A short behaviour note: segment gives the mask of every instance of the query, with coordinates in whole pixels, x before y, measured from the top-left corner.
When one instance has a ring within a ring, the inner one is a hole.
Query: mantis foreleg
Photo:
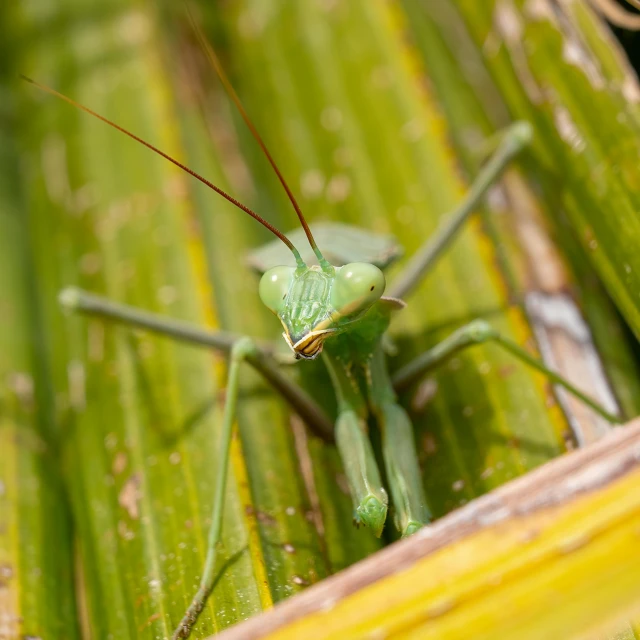
[[[413,427],[406,412],[398,403],[389,401],[381,405],[376,413],[382,436],[382,448],[387,479],[395,511],[395,525],[404,537],[410,535],[431,521],[431,516],[427,505],[415,447]]]
[[[435,368],[460,351],[468,347],[490,341],[494,342],[528,365],[545,375],[555,384],[561,386],[584,403],[609,422],[614,423],[621,423],[621,418],[611,414],[582,392],[566,379],[548,368],[540,361],[532,356],[525,350],[514,342],[504,336],[483,320],[475,320],[457,330],[432,348],[419,356],[396,372],[392,378],[395,390],[399,390],[406,387],[419,378],[426,372]]]
[[[354,506],[355,519],[357,523],[363,523],[369,527],[378,538],[381,534],[386,520],[388,499],[386,492],[383,487],[375,457],[367,432],[366,418],[359,416],[353,409],[345,408],[340,410],[336,423],[336,441],[347,476]]]
[[[430,269],[455,237],[471,214],[475,211],[486,192],[497,180],[514,157],[531,141],[532,129],[528,122],[516,122],[500,134],[501,140],[493,154],[481,170],[461,204],[444,219],[443,223],[434,235],[430,237],[412,257],[397,278],[387,289],[386,295],[396,298],[401,298],[407,295]]]
[[[357,524],[362,523],[371,528],[376,536],[380,536],[386,519],[388,499],[387,494],[383,487],[374,452],[369,438],[367,421],[368,409],[364,396],[360,393],[350,365],[341,356],[326,350],[323,357],[334,386],[338,401],[338,415],[335,427],[336,442],[345,469],[354,507],[354,518]]]
[[[388,484],[395,510],[395,524],[403,536],[408,536],[430,522],[431,516],[427,503],[415,445],[415,437],[411,422],[406,412],[397,402],[395,393],[386,366],[383,348],[379,346],[374,353],[370,362],[369,397],[381,433],[382,443],[382,451]]]

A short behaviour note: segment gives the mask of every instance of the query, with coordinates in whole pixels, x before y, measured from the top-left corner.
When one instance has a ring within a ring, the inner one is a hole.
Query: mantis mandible
[[[229,355],[230,362],[221,441],[222,462],[216,470],[214,505],[206,561],[199,589],[174,634],[174,638],[187,638],[210,594],[216,577],[217,546],[221,535],[229,457],[242,363],[250,363],[284,396],[308,425],[326,439],[334,438],[342,458],[353,502],[355,522],[370,527],[378,537],[384,528],[390,500],[395,509],[396,526],[405,537],[430,522],[431,516],[422,483],[409,416],[396,400],[396,389],[410,384],[464,348],[491,340],[563,387],[613,423],[617,419],[481,319],[468,324],[391,376],[386,368],[383,338],[394,312],[405,306],[401,299],[407,296],[438,260],[501,173],[530,140],[532,132],[528,123],[516,123],[506,130],[464,200],[440,228],[411,259],[396,281],[387,285],[382,269],[386,260],[374,255],[369,262],[351,260],[347,254],[344,264],[332,264],[323,253],[305,219],[294,196],[240,102],[210,47],[195,29],[217,73],[280,180],[300,220],[302,233],[284,235],[259,215],[181,163],[116,124],[55,91],[31,81],[35,85],[98,118],[174,163],[265,226],[287,247],[294,264],[280,258],[268,265],[256,260],[264,270],[259,289],[260,298],[281,322],[284,339],[297,359],[324,359],[338,399],[338,416],[333,426],[314,401],[283,373],[269,346],[246,337],[210,332],[123,305],[76,289],[64,289],[59,298],[66,308],[133,325],[219,350]],[[372,414],[379,428],[387,485],[385,489],[368,433],[367,418]],[[317,264],[308,265],[297,248],[297,236],[310,245]]]

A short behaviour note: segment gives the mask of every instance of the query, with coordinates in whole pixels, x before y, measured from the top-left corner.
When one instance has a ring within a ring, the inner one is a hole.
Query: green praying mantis
[[[135,326],[222,351],[229,355],[228,381],[220,448],[223,457],[216,471],[214,502],[206,562],[199,589],[174,634],[174,638],[187,638],[211,592],[216,578],[217,545],[220,539],[231,441],[243,362],[252,365],[283,395],[308,425],[326,439],[334,439],[341,455],[353,501],[355,522],[369,527],[379,536],[383,530],[390,502],[394,508],[396,526],[403,536],[409,536],[432,519],[423,487],[409,416],[396,399],[396,390],[411,384],[464,348],[491,340],[566,389],[613,423],[618,421],[584,394],[482,320],[473,321],[390,376],[387,369],[384,336],[394,313],[404,307],[403,301],[440,258],[493,183],[531,139],[532,131],[528,123],[515,123],[500,136],[491,155],[464,200],[440,228],[409,261],[397,279],[387,285],[383,271],[394,254],[393,246],[383,246],[374,235],[347,229],[315,229],[317,237],[343,231],[353,238],[337,265],[326,259],[333,247],[317,243],[294,196],[240,102],[208,44],[202,42],[212,64],[282,184],[298,216],[302,230],[287,236],[240,202],[162,151],[102,116],[51,89],[30,80],[35,85],[98,118],[174,163],[262,224],[277,237],[282,251],[273,246],[253,253],[253,261],[263,272],[259,287],[260,298],[281,322],[284,340],[297,360],[323,357],[338,399],[338,415],[333,425],[313,399],[284,373],[270,346],[249,338],[213,332],[139,310],[75,289],[65,289],[59,299],[66,308]],[[367,419],[373,415],[380,431],[384,475],[380,470],[369,436]],[[308,242],[317,265],[303,259],[299,243]]]

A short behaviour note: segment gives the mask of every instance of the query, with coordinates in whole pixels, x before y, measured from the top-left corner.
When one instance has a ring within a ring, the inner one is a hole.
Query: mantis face
[[[305,269],[283,266],[274,267],[265,272],[260,281],[259,294],[262,301],[280,320],[284,329],[283,336],[297,358],[314,359],[322,351],[324,340],[344,329],[346,325],[360,318],[383,294],[385,287],[385,277],[378,267],[367,263],[350,263],[340,267],[334,267],[332,274],[315,265]]]

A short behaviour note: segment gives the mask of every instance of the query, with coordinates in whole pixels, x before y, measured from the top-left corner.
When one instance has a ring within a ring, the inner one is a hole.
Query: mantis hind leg
[[[216,479],[211,528],[209,532],[207,552],[205,564],[200,585],[189,607],[172,636],[174,640],[188,637],[200,614],[204,608],[215,584],[217,552],[222,530],[222,519],[228,473],[229,459],[237,401],[238,397],[240,364],[257,352],[257,347],[251,338],[244,337],[237,340],[231,349],[231,353],[227,387],[226,402],[224,412],[219,451],[220,460],[216,472]]]
[[[211,331],[189,323],[116,302],[104,297],[90,293],[74,287],[70,287],[61,291],[59,298],[60,304],[68,310],[156,333],[184,342],[212,349],[229,355],[242,335],[221,331]],[[271,354],[271,345],[255,342],[253,351],[247,355],[246,360],[253,367],[282,395],[316,435],[327,441],[333,441],[333,425],[320,406],[301,388],[280,371],[278,363]]]
[[[476,320],[463,326],[429,350],[420,355],[403,367],[393,375],[392,380],[395,390],[401,390],[419,379],[425,373],[437,367],[461,350],[479,344],[490,341],[495,343],[529,366],[544,374],[552,383],[561,386],[606,420],[612,423],[620,423],[621,419],[608,411],[578,389],[565,378],[546,367],[541,361],[531,356],[527,351],[511,340],[501,334],[484,320]]]
[[[412,257],[397,278],[386,291],[388,296],[401,298],[410,292],[428,272],[454,239],[470,216],[474,212],[489,188],[496,182],[513,158],[530,143],[533,130],[528,122],[517,122],[497,135],[496,142],[491,141],[495,150],[471,186],[467,195],[457,208],[445,218],[435,234],[427,240]]]

